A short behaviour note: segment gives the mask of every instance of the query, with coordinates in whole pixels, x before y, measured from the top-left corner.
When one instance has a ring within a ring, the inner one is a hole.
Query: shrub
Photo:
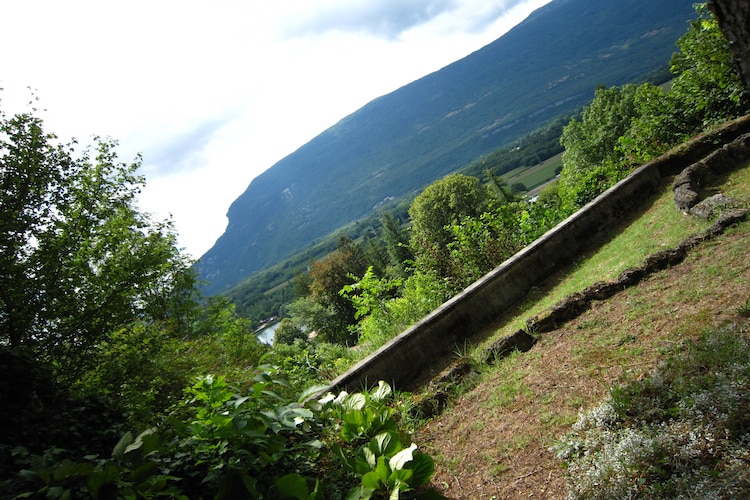
[[[306,400],[317,388],[312,388],[293,399],[284,397],[279,390],[289,385],[271,367],[259,367],[254,385],[247,394],[239,394],[222,377],[202,376],[187,391],[189,398],[176,409],[175,418],[139,434],[125,433],[108,458],[91,455],[74,459],[64,457],[61,450],[51,449],[40,455],[16,452],[16,464],[22,468],[18,481],[6,481],[1,485],[7,494],[41,498],[188,498],[285,498],[318,499],[389,497],[402,498],[428,482],[435,468],[430,457],[417,451],[408,434],[399,428],[390,404],[391,388],[382,381],[374,390],[351,394],[344,392],[317,400]]]

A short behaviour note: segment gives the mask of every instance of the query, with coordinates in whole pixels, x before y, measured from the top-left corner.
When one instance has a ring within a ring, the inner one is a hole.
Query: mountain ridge
[[[227,229],[197,265],[200,278],[212,282],[206,287],[207,293],[217,293],[299,251],[342,226],[368,214],[383,201],[412,192],[556,118],[582,106],[590,99],[597,84],[619,85],[664,65],[674,51],[674,42],[683,34],[694,13],[691,1],[604,0],[593,5],[587,0],[553,0],[494,42],[445,67],[366,104],[314,138],[255,178],[229,208]],[[575,36],[570,34],[570,26],[578,27]]]

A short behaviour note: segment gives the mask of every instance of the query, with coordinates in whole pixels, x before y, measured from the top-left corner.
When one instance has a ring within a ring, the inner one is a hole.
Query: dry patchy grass
[[[606,396],[612,385],[645,377],[665,354],[694,338],[706,328],[732,321],[749,321],[739,313],[750,298],[750,264],[747,257],[750,244],[750,222],[745,221],[711,242],[706,242],[693,249],[685,261],[605,300],[555,331],[543,334],[536,345],[527,353],[513,355],[485,369],[480,382],[419,430],[415,439],[437,460],[433,486],[449,498],[487,499],[526,498],[565,498],[567,490],[564,470],[550,447],[569,430],[581,410],[593,408]],[[640,263],[646,254],[675,245],[687,235],[704,228],[706,224],[682,215],[671,205],[671,191],[656,200],[607,243],[568,274],[551,278],[550,283],[519,309],[495,326],[492,338],[503,335],[564,296],[598,280],[610,279],[623,269]],[[750,165],[723,179],[721,187],[728,196],[750,201]]]

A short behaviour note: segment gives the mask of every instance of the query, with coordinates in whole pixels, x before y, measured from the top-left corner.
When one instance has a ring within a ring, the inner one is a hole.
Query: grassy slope
[[[555,331],[543,334],[534,349],[483,368],[478,384],[470,388],[441,415],[428,422],[415,437],[436,459],[437,471],[432,483],[450,498],[518,498],[523,497],[564,498],[566,491],[564,469],[549,447],[570,429],[580,410],[592,408],[604,398],[612,384],[642,378],[668,353],[707,328],[732,320],[745,321],[736,312],[750,297],[750,264],[746,256],[750,243],[750,222],[745,221],[714,240],[695,247],[685,261],[593,306],[589,311]],[[648,254],[675,246],[689,235],[705,229],[710,223],[685,216],[675,209],[672,199],[671,184],[667,179],[662,193],[624,224],[604,245],[566,272],[552,277],[516,309],[500,320],[487,334],[486,343],[513,332],[528,318],[593,282],[615,278],[622,270],[640,264]],[[715,189],[750,204],[750,164],[717,183]]]

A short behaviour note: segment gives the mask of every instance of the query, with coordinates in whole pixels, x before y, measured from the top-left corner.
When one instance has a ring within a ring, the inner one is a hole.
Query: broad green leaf
[[[378,382],[378,388],[373,392],[371,396],[373,400],[377,401],[381,401],[383,400],[392,394],[392,390],[389,384],[388,384],[382,380]]]
[[[382,480],[381,476],[375,471],[371,471],[364,475],[361,482],[363,489],[370,489],[374,491],[379,489],[381,484]]]
[[[391,471],[388,466],[386,462],[386,458],[382,456],[378,457],[377,464],[375,471],[380,479],[382,483],[387,485],[389,482],[389,478],[391,474]]]
[[[46,497],[49,498],[65,499],[70,498],[70,492],[64,488],[59,486],[53,486],[48,489]]]
[[[247,474],[242,474],[241,477],[243,484],[248,492],[255,498],[261,497],[257,489],[257,483],[256,479],[252,478]]]
[[[289,412],[289,416],[291,416],[294,422],[295,426],[303,421],[308,420],[313,418],[314,416],[313,412],[308,409],[304,408],[292,408]]]
[[[376,489],[371,488],[367,488],[363,486],[357,486],[349,491],[347,495],[347,500],[369,500],[372,496]]]
[[[244,397],[240,397],[236,398],[233,402],[234,407],[235,405],[235,408],[238,407],[244,403],[248,400],[251,399],[250,396],[242,396]]]
[[[263,390],[262,393],[263,395],[268,396],[279,401],[285,401],[285,400],[282,396],[275,392],[270,390]]]
[[[309,490],[306,479],[298,474],[288,474],[275,480],[274,482],[281,498],[294,498],[300,500],[307,500],[309,494]]]
[[[321,449],[325,446],[323,442],[318,439],[314,439],[303,443],[303,446],[309,447],[317,449]]]
[[[302,392],[298,398],[298,402],[303,402],[309,397],[318,393],[323,390],[329,386],[323,385],[314,385],[309,387]],[[327,397],[333,394],[329,393],[325,395]]]
[[[153,462],[147,462],[138,468],[134,470],[130,473],[130,478],[133,482],[138,483],[142,483],[148,480],[149,477],[154,476],[158,474],[158,470],[157,465]]]
[[[389,477],[388,484],[393,488],[399,489],[403,491],[409,489],[413,481],[413,471],[409,469],[401,469],[399,470],[394,470]]]
[[[156,433],[156,428],[151,428],[143,432],[136,438],[134,442],[125,448],[124,454],[127,454],[134,450],[141,449],[141,457],[145,457],[159,449],[160,445],[160,441],[159,437]]]
[[[369,446],[370,450],[377,455],[386,455],[385,451],[390,445],[393,437],[389,432],[379,434],[370,440]]]
[[[242,431],[247,425],[248,421],[246,418],[236,417],[233,420],[233,425],[234,429],[238,431]]]
[[[122,459],[128,448],[134,442],[134,438],[132,433],[129,431],[123,435],[114,448],[112,454],[113,458],[118,459]]]
[[[410,483],[411,487],[417,487],[427,483],[435,472],[435,465],[433,459],[427,454],[419,452],[414,452],[412,461],[408,466],[413,472],[413,477]]]
[[[51,481],[51,475],[49,470],[35,470],[23,469],[17,474],[28,481],[38,482],[40,479],[42,483],[47,484]]]
[[[348,411],[354,410],[361,411],[365,406],[366,402],[366,398],[364,394],[360,393],[351,394],[344,402],[343,407]]]
[[[377,457],[370,449],[366,447],[362,447],[360,450],[361,455],[365,460],[370,470],[375,470],[377,463]]]
[[[373,438],[368,445],[375,454],[381,456],[392,456],[402,448],[402,445],[397,433],[393,432],[382,432]]]
[[[111,464],[107,464],[103,469],[94,471],[87,477],[87,484],[92,498],[99,498],[99,492],[102,487],[108,484],[116,482],[120,477],[119,469]]]
[[[403,468],[405,464],[413,460],[413,453],[417,447],[414,443],[408,448],[404,449],[394,455],[394,456],[390,458],[389,463],[391,469],[395,470],[399,470]]]
[[[57,481],[80,477],[84,476],[92,472],[94,468],[94,464],[84,463],[77,463],[67,459],[65,459],[55,467],[53,475],[54,480]]]

